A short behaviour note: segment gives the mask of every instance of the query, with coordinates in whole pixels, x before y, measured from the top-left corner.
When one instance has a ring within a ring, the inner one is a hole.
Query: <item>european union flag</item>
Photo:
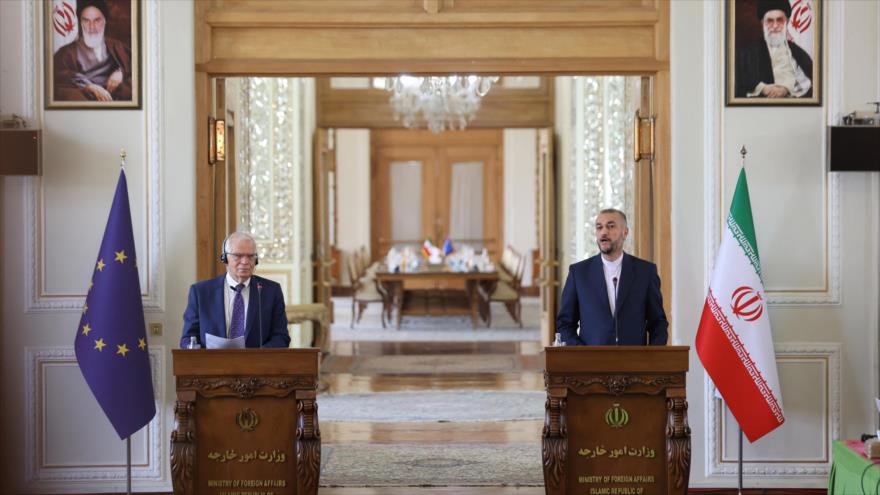
[[[125,174],[122,170],[120,176],[86,299],[74,344],[77,361],[88,385],[121,439],[127,438],[151,421],[156,412],[148,349],[146,342],[145,323],[135,251],[132,225]]]
[[[452,242],[449,238],[446,238],[443,247],[443,253],[444,255],[448,255],[455,250],[454,249]]]

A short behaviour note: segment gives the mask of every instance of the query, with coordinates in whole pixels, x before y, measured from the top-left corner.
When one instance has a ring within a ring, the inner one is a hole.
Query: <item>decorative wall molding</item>
[[[144,97],[145,140],[146,148],[144,160],[146,171],[145,183],[146,253],[138,257],[146,260],[146,293],[142,296],[145,311],[164,312],[163,233],[162,197],[160,159],[162,147],[161,118],[160,66],[158,62],[160,53],[159,4],[158,0],[148,0],[145,5],[144,19],[145,25],[144,73],[145,85]],[[44,289],[45,274],[44,213],[42,181],[38,178],[27,178],[24,205],[26,231],[24,251],[25,255],[25,313],[48,312],[79,312],[85,302],[86,294],[49,294]],[[24,99],[29,106],[26,111],[39,116],[40,120],[44,120],[44,112],[35,95],[42,86],[42,78],[35,75],[43,72],[37,50],[25,48],[24,66],[33,68],[25,71]],[[26,2],[26,16],[24,38],[24,45],[39,46],[42,38],[42,23],[33,17],[40,2]]]
[[[32,70],[23,70],[22,74],[24,107],[22,111],[25,120],[33,124],[38,124],[33,120],[38,116],[36,95],[37,89],[35,81],[38,71],[42,74],[42,66],[35,63],[37,59],[37,49],[42,47],[40,40],[36,39],[35,30],[37,26],[35,18],[38,8],[42,14],[42,2],[24,2],[23,30],[22,60],[31,63]]]
[[[704,185],[705,215],[704,224],[705,268],[704,288],[708,287],[721,237],[722,213],[727,207],[722,204],[722,187],[724,158],[722,152],[723,114],[724,108],[722,100],[723,88],[719,81],[723,73],[724,55],[721,49],[725,31],[723,5],[717,2],[705,2],[704,7],[704,24],[715,28],[705,30],[704,49],[704,150],[705,176]],[[828,173],[824,187],[825,284],[821,290],[765,290],[769,305],[820,305],[840,303],[840,279],[841,259],[840,254],[839,203],[840,190],[838,173]],[[823,54],[834,53],[835,57],[825,57],[823,77],[827,85],[825,97],[826,104],[823,124],[837,121],[842,103],[843,58],[836,55],[845,53],[843,2],[824,2],[825,22],[823,29],[825,39]],[[828,141],[822,138],[823,155]]]
[[[274,279],[285,286],[285,299],[289,304],[308,303],[312,301],[313,240],[312,223],[312,137],[315,132],[315,82],[313,78],[274,78],[271,86],[244,78],[239,93],[239,112],[237,117],[241,127],[248,127],[248,122],[258,120],[273,133],[284,134],[287,152],[294,157],[291,167],[287,161],[275,159],[274,145],[268,148],[251,145],[251,137],[244,133],[239,140],[239,184],[249,183],[252,176],[270,177],[258,186],[251,185],[238,192],[238,228],[249,231],[256,237],[262,261],[258,274],[275,275]],[[250,100],[278,101],[278,94],[283,95],[291,108],[286,111],[284,123],[276,124],[273,107],[258,113],[250,111]],[[272,212],[265,221],[258,223],[250,212],[262,209]],[[282,206],[275,206],[273,201],[251,200],[252,197],[281,198]],[[283,89],[278,87],[278,82],[284,82]]]
[[[721,236],[719,219],[720,189],[720,166],[714,165],[723,163],[721,152],[721,129],[720,124],[722,108],[721,96],[723,91],[721,80],[723,57],[723,50],[721,37],[724,30],[723,2],[704,2],[703,7],[705,34],[704,59],[704,132],[703,136],[704,190],[705,217],[704,222],[704,245],[706,249],[704,257],[704,281],[703,294],[707,293],[713,270],[718,242]]]
[[[164,311],[164,226],[163,210],[164,202],[160,161],[164,141],[162,131],[161,94],[162,66],[159,62],[161,57],[161,41],[159,24],[160,14],[160,2],[156,0],[149,0],[145,6],[147,46],[144,56],[147,69],[143,75],[147,79],[144,94],[148,107],[146,118],[146,130],[148,181],[148,223],[146,237],[149,246],[147,263],[148,281],[153,281],[148,286],[148,292],[143,302],[145,311]]]
[[[43,462],[46,435],[44,405],[41,401],[45,394],[45,367],[49,365],[70,367],[70,373],[80,374],[73,346],[59,347],[33,347],[25,348],[26,383],[25,424],[25,484],[31,489],[53,490],[70,487],[71,482],[87,482],[94,488],[96,482],[111,482],[114,488],[126,480],[126,467],[124,459],[117,465],[66,465],[62,467],[46,466]],[[156,397],[156,416],[139,434],[146,435],[148,465],[144,467],[132,466],[132,477],[133,481],[163,482],[165,469],[164,441],[163,428],[164,422],[165,372],[165,346],[149,346],[153,387]],[[95,400],[91,395],[81,400]]]
[[[829,474],[831,463],[831,442],[839,438],[841,414],[841,376],[840,363],[841,345],[834,343],[786,343],[775,345],[777,360],[826,359],[826,378],[827,388],[825,395],[827,401],[824,408],[827,414],[822,423],[828,434],[823,447],[826,461],[808,462],[795,461],[789,462],[781,461],[769,462],[763,461],[743,462],[743,473],[754,478],[769,479],[796,476],[812,476],[825,477]],[[735,462],[722,462],[724,447],[722,431],[723,411],[722,400],[716,397],[716,389],[706,373],[704,373],[705,420],[707,436],[706,476],[737,476],[737,466]]]

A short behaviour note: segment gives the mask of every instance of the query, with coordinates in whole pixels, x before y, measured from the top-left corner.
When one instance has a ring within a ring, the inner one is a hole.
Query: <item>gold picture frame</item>
[[[142,105],[141,38],[141,0],[43,0],[44,32],[45,109],[140,109]]]
[[[822,0],[727,0],[726,8],[726,106],[821,106],[823,87],[821,66],[822,58],[822,39],[823,9]]]

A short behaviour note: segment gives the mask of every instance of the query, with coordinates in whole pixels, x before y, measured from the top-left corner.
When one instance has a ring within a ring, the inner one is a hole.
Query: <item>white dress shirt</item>
[[[614,314],[616,301],[617,289],[620,283],[620,278],[622,266],[622,261],[624,256],[623,253],[614,261],[608,261],[602,254],[601,256],[608,295],[609,304],[611,313]]]
[[[229,337],[235,292],[235,287],[239,284],[227,272],[225,280],[225,287],[223,292],[224,296],[225,317],[226,327],[226,336]],[[245,283],[241,293],[244,300],[244,319],[245,319],[243,327],[246,331],[247,312],[249,301],[249,288],[250,278],[243,282]]]

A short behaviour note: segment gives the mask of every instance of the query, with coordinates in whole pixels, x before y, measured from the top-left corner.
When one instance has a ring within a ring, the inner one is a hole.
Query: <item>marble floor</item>
[[[334,342],[331,352],[333,359],[323,371],[322,378],[328,393],[363,393],[373,391],[492,390],[543,390],[541,347],[537,342],[464,342],[448,343],[426,342]],[[423,422],[419,423],[357,422],[321,423],[322,443],[326,445],[361,443],[387,444],[392,443],[422,443],[436,445],[470,442],[491,443],[510,443],[539,442],[543,422],[539,420],[524,421],[453,423]],[[478,361],[481,355],[498,355],[513,356],[517,363],[515,372],[491,373],[471,373],[464,369],[449,373],[435,374],[378,373],[362,374],[354,373],[359,359],[380,356],[431,356],[467,355]],[[362,488],[322,487],[318,493],[322,495],[418,495],[423,494],[456,495],[536,495],[545,493],[543,487],[450,487],[388,487]]]

